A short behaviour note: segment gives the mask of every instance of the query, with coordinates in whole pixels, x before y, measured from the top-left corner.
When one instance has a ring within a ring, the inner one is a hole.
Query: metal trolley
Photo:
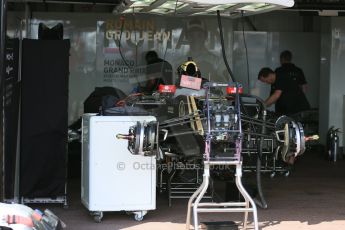
[[[247,192],[242,184],[242,161],[241,157],[242,147],[242,139],[243,135],[242,130],[240,105],[239,86],[238,82],[234,84],[236,91],[233,97],[232,105],[224,105],[222,101],[212,101],[212,105],[210,98],[210,89],[214,87],[228,87],[228,84],[215,83],[211,83],[206,86],[206,108],[204,108],[207,118],[207,123],[205,143],[205,152],[203,156],[204,169],[203,182],[201,185],[189,199],[186,224],[186,229],[190,229],[191,219],[191,215],[193,215],[193,221],[194,229],[198,229],[199,222],[198,213],[242,212],[244,212],[244,217],[243,226],[245,230],[247,227],[248,216],[249,212],[253,212],[254,225],[254,229],[258,230],[258,222],[256,205],[254,201]],[[220,203],[210,202],[201,202],[210,184],[210,168],[218,165],[234,166],[236,169],[236,186],[244,198],[245,202],[224,202]],[[235,151],[229,152],[220,156],[212,150],[212,142],[232,142],[235,147]],[[227,101],[224,103],[232,103]]]

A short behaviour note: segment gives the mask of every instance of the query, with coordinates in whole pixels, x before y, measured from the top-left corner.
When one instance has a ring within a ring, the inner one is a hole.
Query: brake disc
[[[298,155],[296,156],[301,155],[305,152],[306,148],[305,143],[305,139],[304,130],[302,124],[299,122],[297,122],[298,130],[300,134],[300,152],[296,154]]]
[[[143,136],[144,132],[143,128],[144,128],[141,123],[141,122],[138,121],[134,129],[134,133],[135,137],[134,142],[135,143],[134,148],[133,154],[137,155],[142,149]]]
[[[282,147],[280,148],[281,154],[283,161],[288,162],[290,157],[296,157],[304,153],[306,148],[305,147],[304,131],[301,123],[295,121],[289,117],[285,116],[280,116],[275,123],[277,140],[282,143],[283,143]],[[280,135],[284,135],[283,137]]]
[[[145,125],[145,135],[144,139],[145,139],[144,147],[143,151],[144,150],[146,154],[153,154],[153,152],[155,144],[157,132],[157,123],[155,122],[150,122]]]
[[[290,139],[289,124],[287,123],[285,123],[284,130],[284,143],[281,149],[281,154],[283,161],[287,162],[289,156],[288,155],[290,143]]]

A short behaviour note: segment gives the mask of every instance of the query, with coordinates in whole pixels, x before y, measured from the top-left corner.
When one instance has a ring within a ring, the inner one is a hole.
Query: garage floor
[[[339,161],[335,164],[326,161],[320,153],[308,152],[299,159],[295,166],[295,171],[287,178],[281,175],[277,175],[274,179],[270,179],[268,174],[264,176],[264,190],[269,207],[265,210],[259,209],[260,229],[271,230],[331,230],[345,230],[345,161]],[[158,197],[158,206],[157,210],[148,213],[142,222],[137,222],[130,216],[128,216],[124,213],[106,213],[101,224],[94,223],[92,218],[84,207],[80,204],[80,186],[78,181],[70,181],[70,207],[67,211],[57,206],[49,206],[67,225],[69,229],[78,229],[89,230],[93,229],[106,230],[115,230],[119,229],[132,230],[146,230],[185,229],[186,206],[187,200],[178,200],[173,202],[173,207],[169,208],[166,200],[164,196]],[[231,220],[238,221],[242,219],[242,214],[204,214],[201,218],[202,221],[220,221]]]

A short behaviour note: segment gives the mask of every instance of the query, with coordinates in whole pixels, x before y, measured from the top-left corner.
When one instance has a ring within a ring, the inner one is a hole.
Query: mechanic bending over
[[[271,85],[271,92],[269,97],[265,101],[266,106],[268,107],[275,104],[275,112],[281,115],[292,115],[310,109],[309,103],[303,91],[296,81],[292,78],[288,76],[284,75],[279,75],[275,73],[271,68],[266,67],[261,69],[258,75],[258,80]]]
[[[280,60],[281,66],[275,70],[276,74],[280,76],[281,75],[285,75],[291,77],[302,89],[305,94],[307,90],[307,82],[305,78],[303,70],[292,63],[292,53],[288,50],[286,50],[280,53]]]

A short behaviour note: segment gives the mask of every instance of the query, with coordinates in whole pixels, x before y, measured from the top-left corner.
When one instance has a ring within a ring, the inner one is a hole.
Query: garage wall
[[[64,24],[64,38],[71,39],[69,107],[69,122],[71,123],[77,120],[83,112],[83,102],[96,86],[111,86],[119,88],[126,93],[130,93],[140,79],[140,74],[135,72],[144,68],[144,54],[149,50],[156,50],[161,58],[163,57],[172,64],[174,72],[190,55],[198,64],[203,76],[215,81],[223,81],[229,78],[221,57],[221,47],[218,35],[216,18],[194,18],[201,21],[201,27],[204,31],[206,36],[205,40],[201,42],[201,35],[192,41],[187,36],[187,31],[191,30],[188,24],[193,18],[175,18],[159,16],[151,16],[136,14],[135,18],[131,15],[126,15],[124,30],[121,42],[121,46],[124,58],[132,65],[129,69],[123,62],[118,49],[118,35],[120,28],[119,16],[115,16],[111,14],[84,14],[62,13],[33,13],[30,22],[30,33],[27,37],[36,39],[39,22],[43,22],[50,27],[60,23]],[[231,55],[230,43],[232,45],[232,20],[224,18],[223,22],[227,57]],[[165,33],[167,39],[153,39],[157,33]],[[200,46],[196,53],[191,47]],[[139,29],[132,29],[133,25],[138,25]],[[112,73],[112,69],[120,67]],[[12,14],[12,21],[16,16]]]
[[[275,11],[263,14],[254,15],[249,17],[252,25],[249,24],[247,20],[245,20],[245,26],[246,30],[254,30],[253,25],[257,31],[280,32],[315,32],[319,33],[321,30],[320,21],[321,23],[321,17],[309,16],[302,16],[299,12],[293,11],[288,11],[284,10],[282,11]],[[236,19],[234,25],[234,30],[242,30],[241,19]]]
[[[343,100],[345,93],[345,65],[344,67],[345,59],[345,19],[340,17],[333,17],[331,18],[324,18],[322,23],[321,46],[321,64],[320,68],[321,72],[320,85],[320,129],[321,141],[325,143],[327,131],[331,126],[342,129],[344,126],[344,104]],[[343,135],[339,135],[340,146],[344,145]]]
[[[293,61],[297,66],[302,68],[305,74],[308,85],[308,90],[306,95],[313,109],[314,108],[319,108],[319,102],[320,72],[319,66],[320,64],[320,33],[296,32],[253,32],[245,31],[245,37],[248,51],[249,73],[250,85],[251,93],[266,99],[269,96],[270,86],[257,80],[257,75],[260,69],[266,66],[272,68],[273,70],[280,66],[279,57],[281,51],[288,49],[294,54]],[[233,52],[233,60],[234,72],[245,86],[248,88],[246,56],[243,35],[242,31],[235,31],[234,35]]]
[[[334,106],[338,105],[339,97],[343,93],[337,94],[331,93],[330,87],[331,81],[331,52],[332,48],[331,27],[331,17],[322,17],[302,16],[297,12],[276,11],[262,15],[250,16],[251,24],[244,20],[244,26],[246,31],[253,31],[248,33],[257,33],[257,38],[256,43],[265,40],[267,45],[266,47],[254,47],[254,49],[263,49],[260,60],[256,51],[249,52],[250,67],[250,71],[253,76],[252,82],[255,82],[255,74],[262,65],[266,65],[275,68],[279,63],[279,52],[285,49],[289,49],[294,53],[294,58],[293,62],[304,70],[309,86],[307,94],[308,99],[314,108],[319,108],[319,122],[320,142],[325,144],[327,131],[330,126],[330,119],[337,127],[341,127],[340,113],[331,115],[334,110]],[[265,98],[269,93],[269,87],[257,81],[255,87],[251,92]],[[235,69],[242,78],[246,79],[246,67],[244,62],[240,58],[241,68]],[[234,30],[242,30],[241,18],[234,22]],[[338,98],[332,107],[330,102],[331,94]],[[246,51],[242,47],[242,54]],[[254,32],[254,27],[259,31]],[[339,89],[339,85],[333,81]],[[240,46],[243,47],[242,41]],[[261,31],[265,31],[263,35]],[[267,36],[267,39],[262,37]]]
[[[7,35],[12,38],[19,38],[21,29],[21,27],[23,31],[25,28],[24,24],[22,19],[24,18],[24,13],[22,12],[17,12],[13,13],[9,12],[8,14],[7,25]]]
[[[283,12],[279,11],[250,17],[256,28],[263,32],[246,31],[246,37],[248,45],[251,85],[251,92],[264,98],[269,94],[269,87],[257,81],[257,72],[263,66],[277,67],[279,63],[279,52],[284,49],[290,49],[294,52],[295,58],[294,62],[305,70],[310,87],[308,97],[313,107],[318,107],[319,83],[319,49],[319,34],[314,32],[303,32],[306,28],[306,19],[295,12]],[[61,21],[64,25],[65,31],[65,38],[71,39],[70,80],[69,123],[75,121],[83,111],[83,102],[95,86],[104,86],[104,60],[112,59],[112,53],[103,53],[104,38],[97,30],[97,22],[105,22],[110,19],[117,19],[113,14],[97,14],[87,13],[83,14],[67,13],[51,13],[33,12],[30,27],[31,33],[28,37],[37,38],[37,30],[39,22],[44,22],[50,27]],[[233,64],[234,71],[246,86],[247,78],[242,32],[232,32],[241,28],[241,21],[225,19],[223,23],[225,29],[228,60]],[[174,70],[188,56],[188,42],[181,36],[184,31],[183,26],[186,21],[179,21],[175,19],[165,24],[171,32],[172,39],[169,43],[166,55],[166,59],[173,64]],[[215,18],[205,21],[209,30],[207,45],[212,57],[221,59],[219,42],[216,37],[218,33]],[[144,44],[139,51],[155,48],[160,56],[164,56],[165,44],[156,44],[152,45]],[[220,80],[229,78],[224,70],[219,68],[217,75],[207,69],[204,74],[207,78],[210,76]],[[16,27],[16,22],[22,13],[9,12],[11,28]],[[314,19],[311,24],[308,19],[309,30],[318,31],[318,19]],[[127,50],[133,50],[133,45],[126,43],[123,48]],[[135,59],[135,54],[128,52],[125,56]],[[248,23],[244,23],[246,30],[252,30]],[[143,64],[140,55],[138,65]],[[116,86],[117,82],[111,82],[110,85]],[[111,41],[110,48],[116,46]],[[126,91],[130,90],[131,86],[127,87]],[[117,55],[114,59],[120,59]],[[14,31],[19,29],[11,29]]]
[[[345,37],[345,19],[340,17],[332,18],[331,27],[331,58],[330,81],[330,86],[329,109],[329,126],[334,126],[342,129],[343,125],[344,116],[343,111],[343,98],[345,94]],[[342,135],[338,135],[340,136],[340,145],[343,145]]]
[[[319,114],[319,127],[320,139],[321,143],[326,144],[326,137],[327,131],[329,127],[330,107],[329,101],[330,95],[330,83],[331,61],[331,47],[332,49],[331,40],[331,18],[324,18],[322,22],[321,45],[320,69],[320,91]]]
[[[298,12],[292,11],[276,11],[265,14],[251,16],[248,20],[238,19],[234,21],[234,29],[240,31],[235,33],[234,55],[240,52],[242,59],[234,58],[237,65],[233,66],[242,79],[246,79],[246,64],[243,58],[245,53],[243,41],[243,36],[241,32],[243,24],[247,34],[246,38],[248,41],[248,51],[252,93],[260,96],[264,98],[268,96],[270,87],[257,81],[257,74],[261,67],[266,66],[276,69],[280,64],[279,59],[280,52],[287,49],[292,51],[293,55],[293,62],[304,70],[309,87],[306,95],[312,107],[319,108],[320,80],[320,69],[321,17],[303,16]],[[236,42],[240,43],[237,48]],[[235,52],[236,49],[240,51]]]

